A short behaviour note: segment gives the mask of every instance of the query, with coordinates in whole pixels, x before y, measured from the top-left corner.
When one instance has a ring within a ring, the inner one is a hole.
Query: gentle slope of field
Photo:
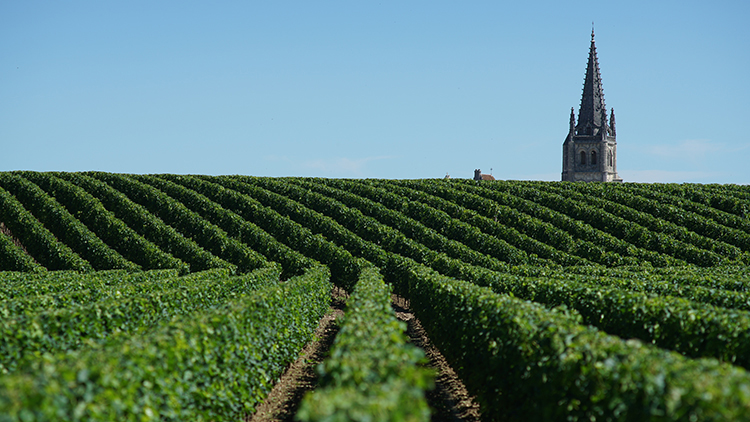
[[[448,180],[363,180],[226,176],[11,172],[0,174],[0,345],[0,420],[97,420],[215,420],[251,414],[286,366],[297,357],[330,304],[332,284],[356,295],[322,374],[322,388],[304,402],[301,417],[316,421],[340,413],[358,419],[363,413],[427,418],[422,395],[431,382],[419,368],[417,355],[396,333],[405,329],[384,305],[390,291],[407,299],[426,332],[482,406],[483,419],[514,420],[733,420],[750,412],[750,187],[733,185],[623,184]],[[399,401],[397,390],[414,398]]]

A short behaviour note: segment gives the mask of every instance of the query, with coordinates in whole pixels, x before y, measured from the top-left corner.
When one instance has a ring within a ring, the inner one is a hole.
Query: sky
[[[73,171],[96,170],[127,173],[230,174],[363,178],[471,178],[475,168],[504,180],[561,180],[563,142],[567,134],[570,108],[579,109],[593,21],[606,105],[615,109],[618,147],[617,171],[628,182],[750,183],[750,2],[745,0],[683,1],[324,1],[34,1],[0,0],[0,170]]]

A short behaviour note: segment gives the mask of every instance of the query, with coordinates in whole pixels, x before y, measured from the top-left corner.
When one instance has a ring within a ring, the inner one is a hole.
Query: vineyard
[[[58,421],[242,420],[252,416],[287,368],[313,339],[320,320],[330,311],[334,290],[347,299],[330,352],[318,367],[319,385],[302,399],[295,419],[306,421],[382,420],[429,421],[431,410],[424,395],[435,385],[422,350],[410,342],[391,305],[393,297],[401,297],[481,408],[482,420],[537,421],[748,420],[750,403],[750,187],[733,185],[629,184],[451,180],[362,180],[233,176],[137,175],[96,172],[76,173],[0,172],[0,421]]]

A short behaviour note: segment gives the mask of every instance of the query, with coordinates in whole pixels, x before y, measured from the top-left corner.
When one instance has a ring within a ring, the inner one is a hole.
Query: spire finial
[[[592,28],[591,37],[593,43],[594,40],[594,23],[592,20]]]
[[[606,132],[606,111],[601,78],[594,39],[594,33],[592,28],[592,34],[582,96],[581,101],[581,107],[578,114],[578,123],[576,127],[577,134],[583,133],[587,131],[593,131],[588,135],[593,135],[597,128]]]

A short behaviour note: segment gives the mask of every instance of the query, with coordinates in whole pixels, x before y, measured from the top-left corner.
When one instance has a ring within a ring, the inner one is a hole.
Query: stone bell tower
[[[563,160],[562,181],[580,181],[623,182],[616,172],[616,138],[614,108],[611,112],[608,124],[602,84],[594,38],[594,32],[592,28],[590,48],[577,125],[573,108],[571,108],[569,132],[563,144]]]

